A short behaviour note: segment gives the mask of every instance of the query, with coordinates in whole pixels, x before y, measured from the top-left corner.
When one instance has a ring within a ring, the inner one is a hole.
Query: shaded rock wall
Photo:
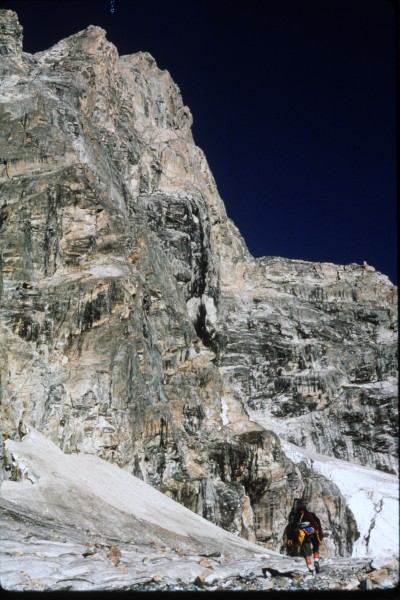
[[[398,423],[397,412],[397,289],[383,276],[369,266],[317,264],[266,257],[257,261],[245,274],[245,282],[238,291],[234,280],[227,293],[226,312],[226,343],[219,362],[221,369],[238,383],[252,418],[274,430],[297,445],[367,466],[371,466],[393,473],[398,473],[397,446]],[[239,319],[237,305],[242,306]]]

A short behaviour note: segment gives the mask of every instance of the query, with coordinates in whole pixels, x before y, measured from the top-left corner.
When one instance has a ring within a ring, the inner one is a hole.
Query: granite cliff
[[[308,459],[294,460],[288,447],[337,459],[396,478],[398,474],[397,351],[397,287],[370,265],[317,263],[273,257],[253,258],[226,211],[203,153],[194,143],[191,131],[192,117],[168,71],[161,71],[147,52],[121,57],[102,29],[92,26],[33,56],[22,51],[22,29],[14,12],[0,10],[0,272],[0,353],[2,448],[1,479],[7,482],[26,479],[26,470],[11,449],[31,431],[39,431],[67,454],[92,454],[118,466],[223,529],[276,552],[284,549],[287,518],[297,499],[301,498],[320,514],[326,533],[325,555],[350,556],[360,536],[366,556],[374,552],[370,537],[386,499],[382,495],[375,501],[365,534],[342,489]]]

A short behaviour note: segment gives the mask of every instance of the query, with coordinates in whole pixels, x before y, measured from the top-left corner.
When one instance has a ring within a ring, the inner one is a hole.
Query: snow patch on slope
[[[124,525],[125,521],[121,521],[122,516],[152,527],[154,531],[167,531],[186,539],[189,545],[193,539],[203,543],[206,548],[215,543],[233,550],[251,555],[281,556],[276,552],[266,549],[226,531],[186,508],[123,469],[96,456],[87,454],[64,454],[61,449],[37,431],[32,430],[20,441],[6,440],[5,445],[9,461],[20,474],[21,481],[4,480],[0,487],[0,497],[24,508],[69,524],[78,522],[87,508],[81,503],[90,502],[89,511],[86,515],[87,526],[93,531],[101,527],[101,515],[112,522],[115,536]]]

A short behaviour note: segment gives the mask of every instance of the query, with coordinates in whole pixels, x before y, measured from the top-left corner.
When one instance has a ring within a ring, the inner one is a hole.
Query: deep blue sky
[[[103,27],[121,55],[142,51],[150,51],[160,68],[170,71],[194,117],[193,132],[195,141],[205,153],[228,213],[239,229],[253,256],[274,256],[340,264],[368,262],[397,285],[397,113],[396,109],[397,19],[395,4],[388,0],[251,0],[232,2],[213,0],[46,0],[3,0],[0,5],[16,11],[24,28],[24,50],[33,54],[92,24]]]

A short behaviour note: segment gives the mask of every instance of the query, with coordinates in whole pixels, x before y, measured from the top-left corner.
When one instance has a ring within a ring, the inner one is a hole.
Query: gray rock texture
[[[0,331],[1,418],[3,442],[20,440],[34,428],[68,454],[90,453],[125,470],[225,530],[276,551],[284,547],[287,518],[297,497],[311,503],[332,535],[326,554],[350,555],[360,531],[339,487],[304,462],[292,462],[281,446],[281,438],[300,447],[398,476],[397,347],[397,287],[370,265],[338,265],[270,257],[254,259],[226,212],[204,154],[194,143],[191,132],[192,117],[168,71],[161,71],[147,52],[120,57],[102,29],[92,26],[33,56],[22,51],[22,29],[14,12],[1,10],[0,15]],[[1,477],[6,483],[17,476],[10,455],[4,452]]]

